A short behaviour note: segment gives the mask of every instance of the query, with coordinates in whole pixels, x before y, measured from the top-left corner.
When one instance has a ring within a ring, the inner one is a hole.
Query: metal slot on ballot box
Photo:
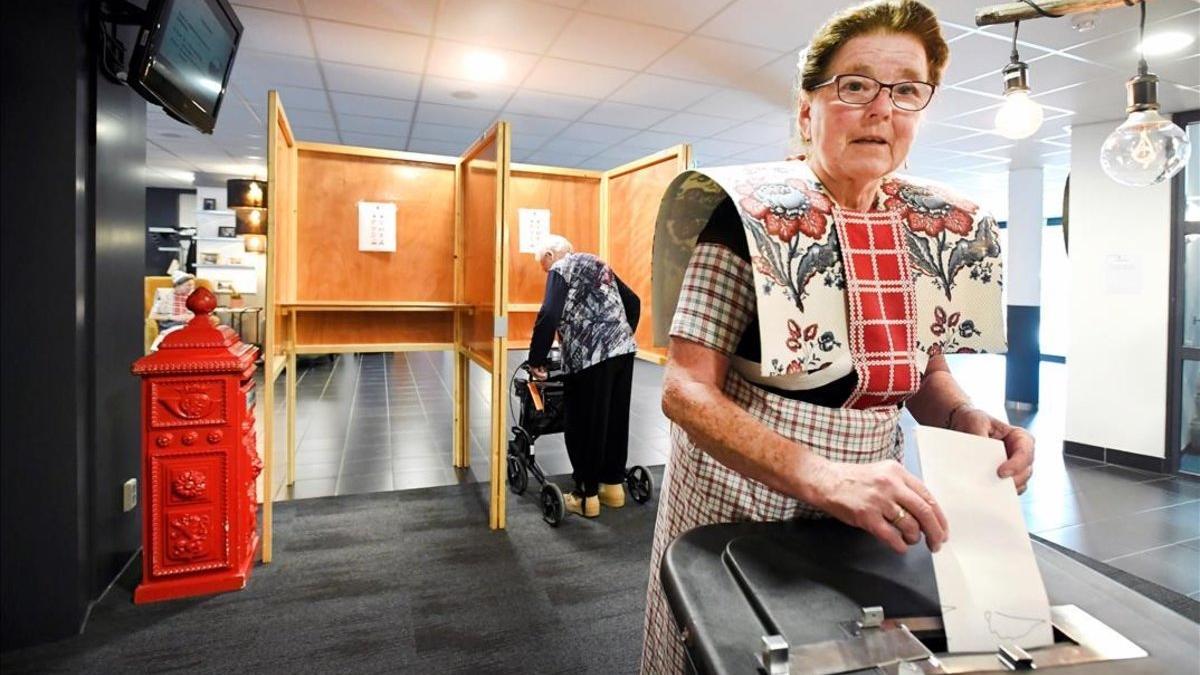
[[[919,617],[879,619],[878,608],[864,608],[864,620],[844,625],[848,638],[796,646],[790,649],[780,644],[781,636],[764,636],[764,647],[770,642],[774,649],[763,651],[763,669],[769,673],[789,673],[793,675],[833,675],[878,667],[885,673],[939,675],[974,673],[998,673],[1146,657],[1148,653],[1114,630],[1073,604],[1050,607],[1055,639],[1054,645],[1026,651],[1014,646],[1005,646],[993,653],[944,654],[946,643],[942,620],[938,617]]]

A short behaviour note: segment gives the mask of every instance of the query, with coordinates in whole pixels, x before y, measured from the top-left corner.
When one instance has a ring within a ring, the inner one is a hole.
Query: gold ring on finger
[[[899,523],[909,515],[907,511],[901,506],[897,506],[897,511],[895,516],[888,521],[892,524],[895,525]]]

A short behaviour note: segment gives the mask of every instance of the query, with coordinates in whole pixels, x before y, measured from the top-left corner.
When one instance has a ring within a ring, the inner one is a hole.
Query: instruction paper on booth
[[[920,425],[915,431],[923,481],[937,499],[949,523],[950,537],[942,548],[932,555],[949,652],[995,652],[1000,645],[1014,644],[1026,649],[1053,644],[1049,602],[1022,514],[1012,478],[1000,479],[995,472],[1006,457],[1004,445],[999,440]]]
[[[392,202],[373,202],[359,201],[358,206],[359,250],[377,252],[396,252],[396,204]]]
[[[550,233],[550,209],[542,209],[520,208],[518,212],[519,232],[519,249],[521,253],[536,253],[538,248]]]

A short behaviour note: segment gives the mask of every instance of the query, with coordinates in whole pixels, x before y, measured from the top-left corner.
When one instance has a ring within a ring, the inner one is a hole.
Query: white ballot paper
[[[1033,552],[1012,478],[1000,479],[995,471],[1006,458],[1003,441],[931,427],[917,426],[916,438],[924,483],[938,501],[949,523],[951,537],[932,558],[950,652],[994,652],[1002,644],[1015,644],[1025,649],[1053,644],[1048,597]]]

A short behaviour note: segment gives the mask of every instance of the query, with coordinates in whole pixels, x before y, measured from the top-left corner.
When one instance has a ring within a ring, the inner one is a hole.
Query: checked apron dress
[[[656,344],[669,335],[691,341],[731,356],[723,393],[768,428],[833,461],[859,463],[901,459],[900,405],[916,392],[929,357],[939,353],[1004,351],[1000,256],[995,221],[976,206],[941,189],[894,177],[885,178],[872,211],[850,211],[836,205],[806,166],[796,161],[685,172],[674,180],[659,211],[654,246],[654,307],[675,307],[675,312],[656,311]],[[662,488],[651,556],[641,672],[676,673],[685,668],[681,635],[663,595],[659,570],[665,547],[683,532],[708,523],[824,517],[819,510],[726,468],[693,443],[684,430],[672,424],[672,448]],[[722,245],[695,242],[719,204],[732,199],[744,226],[751,259],[747,263]],[[858,378],[842,407],[824,407],[772,393],[763,387],[794,391],[819,387],[854,373]],[[758,318],[762,360],[756,364],[733,354],[751,318]]]

